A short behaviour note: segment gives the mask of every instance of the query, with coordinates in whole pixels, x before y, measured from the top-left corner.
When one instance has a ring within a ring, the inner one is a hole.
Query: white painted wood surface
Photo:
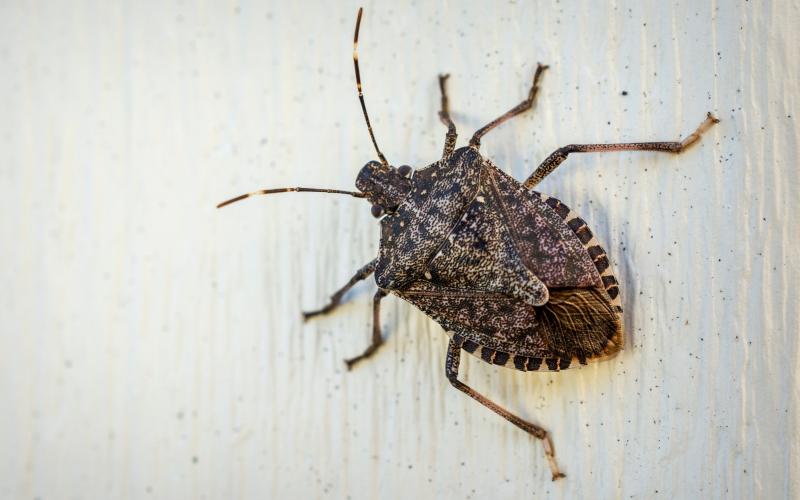
[[[373,282],[360,286],[336,315],[303,325],[299,312],[319,305],[377,252],[377,227],[365,203],[345,197],[294,194],[251,200],[217,212],[215,202],[258,187],[297,185],[351,188],[357,169],[374,156],[355,96],[350,51],[356,4],[268,2],[3,2],[0,6],[0,320],[0,438],[0,497],[21,499],[128,498],[796,498],[800,496],[798,348],[798,100],[800,8],[797,1],[749,2],[584,2],[367,2],[361,51],[367,100],[379,142],[392,163],[424,166],[439,156],[446,129],[437,121],[437,72],[451,72],[451,102],[461,139],[523,98],[537,60],[550,64],[535,110],[485,137],[483,152],[521,180],[553,149],[569,143],[675,139],[693,129],[710,109],[724,120],[684,156],[638,153],[575,156],[539,187],[578,210],[604,242],[623,287],[628,348],[613,361],[556,374],[522,374],[467,359],[461,372],[470,384],[514,411],[551,429],[566,480],[551,484],[539,443],[450,387],[442,373],[446,336],[431,320],[398,299],[386,300],[382,321],[389,341],[373,359],[347,374],[341,359],[358,353],[368,343]]]

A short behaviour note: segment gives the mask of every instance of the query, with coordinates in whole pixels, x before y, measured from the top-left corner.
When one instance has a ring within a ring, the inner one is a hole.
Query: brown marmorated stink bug
[[[479,152],[481,138],[497,126],[532,107],[537,91],[537,82],[548,66],[538,65],[527,99],[474,133],[467,147],[456,149],[456,128],[450,117],[445,86],[448,75],[440,75],[441,109],[437,115],[447,128],[442,159],[414,172],[407,164],[396,168],[390,165],[378,147],[368,117],[362,91],[357,54],[357,43],[362,12],[359,8],[355,30],[353,56],[359,101],[379,161],[369,161],[355,179],[358,192],[302,187],[268,189],[242,195],[222,203],[218,207],[255,195],[288,192],[317,192],[346,194],[372,202],[372,214],[381,221],[380,255],[357,271],[347,284],[334,293],[329,304],[316,311],[304,313],[305,320],[332,311],[350,288],[373,273],[378,289],[373,298],[372,344],[360,355],[346,361],[348,368],[373,354],[383,341],[379,322],[380,302],[389,292],[409,302],[439,323],[450,337],[445,366],[446,375],[451,384],[518,427],[542,441],[554,480],[565,476],[558,468],[548,431],[513,414],[458,380],[459,359],[462,349],[487,362],[523,371],[557,371],[613,356],[623,347],[623,320],[619,286],[604,250],[583,219],[560,201],[532,189],[572,153],[601,152],[633,150],[681,153],[718,120],[710,113],[695,131],[680,142],[650,142],[607,144],[573,144],[554,150],[522,184],[504,173]]]

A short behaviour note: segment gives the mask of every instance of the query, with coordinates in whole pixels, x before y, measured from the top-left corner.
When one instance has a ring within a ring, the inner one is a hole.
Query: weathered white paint
[[[605,498],[797,498],[800,494],[798,418],[798,184],[799,8],[797,0],[765,2],[584,2],[367,2],[361,56],[367,100],[379,142],[391,162],[422,166],[438,157],[446,130],[437,120],[436,72],[449,71],[452,108],[463,142],[475,129],[522,99],[537,60],[550,64],[535,111],[486,136],[483,151],[521,180],[552,150],[566,143],[674,139],[693,129],[710,109],[724,121],[684,156],[638,153],[575,156],[539,186],[577,210],[605,243],[623,287],[628,348],[611,362],[557,374],[522,374],[466,359],[463,374],[470,384],[516,412],[550,428],[567,481],[552,483],[539,444],[449,386],[442,371],[446,338],[441,329],[410,306],[389,298],[382,323],[390,339],[374,360],[347,374],[341,359],[359,353],[369,340],[371,282],[357,289],[337,314],[303,325],[299,310],[317,306],[376,252],[377,229],[365,203],[345,197],[293,193],[250,201],[217,212],[213,204],[245,190],[286,184],[350,188],[358,168],[374,155],[356,101],[350,54],[356,4],[270,2],[4,2],[0,7],[0,326],[0,437],[0,495],[4,498]]]

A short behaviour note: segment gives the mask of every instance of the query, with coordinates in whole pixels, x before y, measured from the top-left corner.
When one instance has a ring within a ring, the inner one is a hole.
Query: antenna
[[[346,194],[358,198],[364,198],[367,196],[362,193],[331,189],[319,188],[293,187],[288,187],[286,188],[281,188],[265,189],[237,196],[221,203],[217,205],[217,208],[221,208],[225,206],[245,199],[253,196],[264,195],[288,192],[315,192],[337,194]]]
[[[368,129],[372,141],[375,149],[381,162],[384,166],[389,166],[388,162],[385,157],[379,149],[371,125],[366,108],[365,101],[363,96],[357,49],[359,32],[363,9],[364,8],[359,8],[356,23],[353,45],[353,58],[358,95],[363,113]]]

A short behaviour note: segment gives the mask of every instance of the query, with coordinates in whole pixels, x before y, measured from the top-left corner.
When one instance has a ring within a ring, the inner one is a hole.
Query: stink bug
[[[445,366],[446,375],[452,385],[543,442],[553,481],[563,476],[556,463],[552,443],[546,429],[515,416],[457,379],[461,350],[479,356],[485,362],[524,371],[561,370],[615,355],[623,346],[623,320],[619,286],[604,250],[584,221],[559,200],[532,189],[572,153],[634,150],[679,153],[698,140],[701,134],[718,121],[710,112],[697,129],[682,141],[609,144],[575,144],[556,149],[522,184],[505,174],[479,152],[481,138],[497,126],[532,107],[540,78],[548,66],[538,64],[527,99],[474,133],[467,147],[455,149],[457,130],[450,116],[445,85],[448,75],[439,75],[441,106],[438,116],[447,128],[442,159],[414,172],[410,166],[392,167],[378,148],[365,106],[357,56],[357,43],[362,12],[359,8],[355,29],[353,58],[359,101],[378,160],[369,162],[359,171],[356,181],[357,192],[303,187],[268,189],[243,195],[219,204],[219,208],[253,195],[286,192],[318,192],[346,194],[372,202],[372,214],[381,221],[380,255],[360,269],[320,310],[304,313],[305,320],[333,311],[350,288],[373,273],[379,290],[374,294],[372,342],[362,354],[346,361],[348,368],[373,354],[383,341],[379,320],[381,299],[391,293],[413,304],[439,323],[450,337]]]

